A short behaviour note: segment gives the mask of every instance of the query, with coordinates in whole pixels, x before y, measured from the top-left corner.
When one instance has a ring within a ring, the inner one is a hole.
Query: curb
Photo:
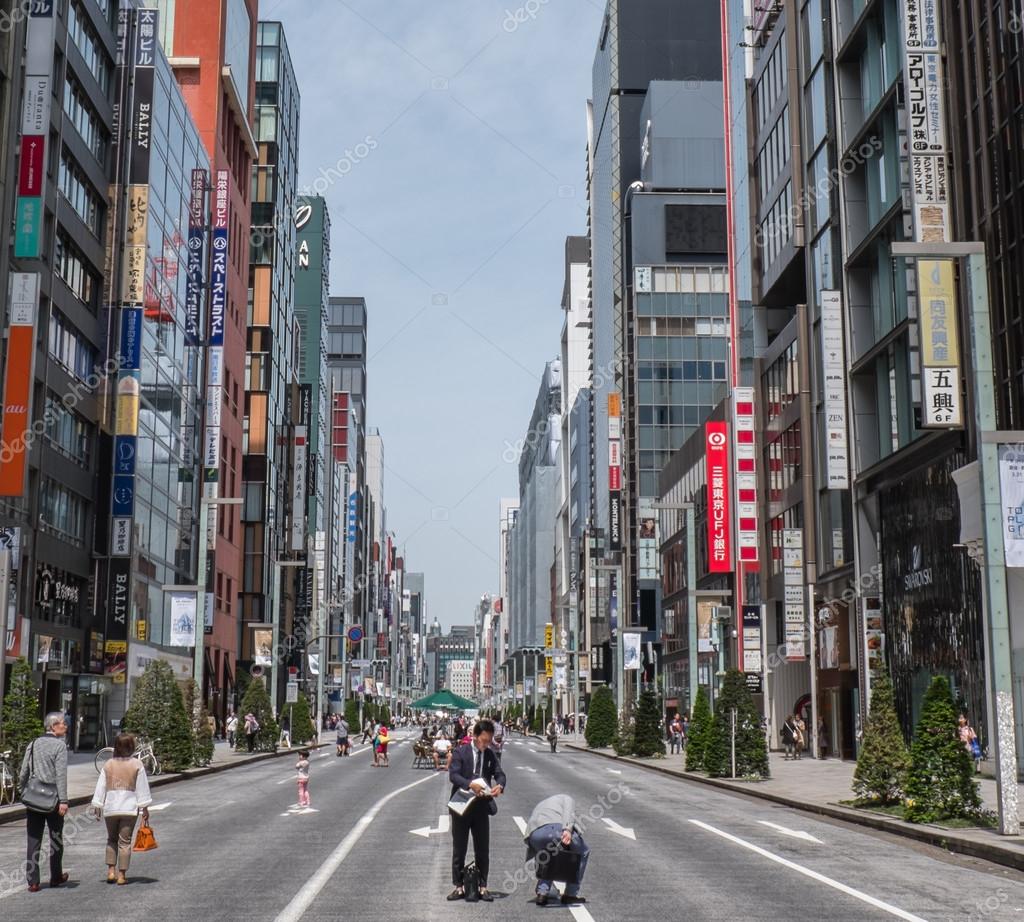
[[[296,747],[258,754],[235,762],[227,762],[190,769],[179,773],[163,774],[150,778],[150,789],[223,772],[238,767],[249,765],[292,754],[297,751]],[[0,826],[24,819],[27,811],[23,806],[17,805],[0,808]],[[91,803],[92,794],[69,797],[68,803],[70,808]],[[307,746],[311,750],[319,749],[329,745],[326,742]]]
[[[981,859],[1024,872],[1024,849],[1014,849],[993,843],[975,841],[957,836],[955,831],[926,825],[915,826],[862,811],[835,805],[810,803],[767,791],[743,788],[734,783],[691,773],[681,773],[668,768],[646,763],[636,759],[593,750],[574,744],[567,744],[567,748],[612,760],[622,762],[685,782],[710,786],[741,796],[748,796],[802,811],[904,837],[951,852]]]

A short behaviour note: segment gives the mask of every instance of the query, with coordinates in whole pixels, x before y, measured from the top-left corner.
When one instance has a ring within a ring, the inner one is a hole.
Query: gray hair
[[[54,711],[46,714],[44,721],[44,727],[46,731],[50,731],[56,724],[65,721],[65,716],[63,712],[59,711]]]

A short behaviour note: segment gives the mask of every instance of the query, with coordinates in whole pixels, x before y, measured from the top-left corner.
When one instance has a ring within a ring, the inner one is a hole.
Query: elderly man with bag
[[[68,809],[67,776],[67,747],[65,739],[68,728],[64,714],[56,710],[46,715],[44,722],[45,734],[31,743],[23,758],[19,781],[22,803],[26,807],[27,827],[27,880],[30,893],[41,890],[39,861],[44,829],[48,829],[50,840],[50,887],[59,887],[68,880],[68,874],[62,870],[64,817]]]

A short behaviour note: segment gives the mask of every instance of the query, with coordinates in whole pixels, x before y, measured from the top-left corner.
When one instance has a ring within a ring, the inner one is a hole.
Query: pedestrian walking
[[[67,745],[65,741],[68,725],[63,712],[55,711],[46,715],[44,722],[45,733],[30,744],[24,756],[20,771],[19,784],[22,794],[22,802],[26,808],[27,850],[26,874],[29,892],[40,891],[40,853],[44,828],[48,830],[50,845],[50,887],[59,887],[69,879],[62,867],[64,818],[68,809],[67,776]]]
[[[982,756],[982,752],[980,742],[975,731],[968,721],[966,715],[961,715],[958,724],[958,731],[959,737],[975,764],[975,773],[980,773],[980,764]]]
[[[782,742],[785,754],[783,759],[790,760],[795,758],[795,748],[797,736],[797,729],[794,720],[793,715],[788,715],[783,724],[781,731]]]
[[[149,816],[148,807],[152,800],[147,774],[141,761],[134,756],[136,745],[135,737],[129,734],[120,734],[115,738],[113,758],[106,762],[98,777],[90,808],[97,819],[105,820],[107,835],[105,858],[107,867],[107,882],[124,886],[130,861],[136,822],[140,814],[147,823]]]
[[[537,864],[536,904],[542,907],[546,905],[552,884],[556,880],[562,881],[563,877],[558,874],[558,855],[567,852],[576,857],[577,865],[571,879],[566,881],[561,903],[565,905],[586,903],[586,899],[579,894],[590,852],[577,826],[574,800],[568,794],[555,794],[541,801],[533,810],[527,822],[525,840],[527,847],[527,861],[534,859]],[[550,876],[541,877],[546,871]]]
[[[828,727],[823,715],[819,715],[817,726],[817,742],[819,750],[819,757],[826,760],[829,746],[828,739]]]
[[[299,751],[298,760],[296,764],[297,776],[298,798],[298,803],[300,807],[310,807],[310,800],[308,787],[309,783],[310,763],[310,754],[309,750],[303,749]]]
[[[229,711],[225,726],[229,747],[233,749],[235,747],[238,719],[233,711]]]
[[[503,794],[507,781],[500,759],[490,748],[495,727],[489,719],[481,719],[473,726],[473,742],[458,749],[452,758],[449,776],[452,785],[451,794],[453,798],[459,791],[472,790],[477,796],[462,814],[451,812],[451,829],[453,845],[452,868],[453,891],[446,898],[451,901],[465,898],[465,863],[470,835],[473,841],[474,860],[479,876],[479,897],[489,903],[494,899],[487,887],[489,867],[489,820],[497,811],[496,798]]]
[[[387,725],[382,723],[379,728],[375,739],[374,760],[374,766],[389,767],[388,749],[389,739],[389,731]]]
[[[244,716],[244,728],[248,750],[251,754],[255,749],[256,736],[260,729],[260,725],[254,714],[250,711]]]
[[[670,754],[682,753],[682,742],[683,728],[681,715],[676,713],[670,724],[669,730],[670,732]]]
[[[349,733],[349,727],[346,718],[342,717],[337,721],[336,728],[336,736],[337,756],[348,756],[350,752]]]
[[[207,717],[207,725],[211,736],[211,740],[217,740],[217,720],[215,716],[210,713]]]
[[[365,743],[369,740],[372,740],[375,727],[373,720],[368,716],[364,722],[361,743]]]
[[[798,714],[794,716],[793,721],[796,731],[794,746],[795,756],[797,760],[801,759],[803,749],[805,748],[807,739],[806,727],[805,720]]]
[[[546,737],[550,745],[552,754],[557,751],[558,735],[558,723],[556,718],[552,717],[547,726],[546,731]]]

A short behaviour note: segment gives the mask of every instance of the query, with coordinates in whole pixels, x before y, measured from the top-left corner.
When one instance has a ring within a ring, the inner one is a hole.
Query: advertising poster
[[[254,661],[257,666],[270,667],[273,663],[273,632],[271,628],[258,628],[253,631],[253,641]]]
[[[624,632],[622,636],[623,650],[623,670],[638,670],[640,667],[640,649],[641,635],[636,632]]]
[[[104,645],[104,674],[112,678],[113,684],[125,684],[127,671],[127,641],[117,641],[107,640]]]
[[[189,592],[174,592],[168,593],[170,601],[170,645],[190,647],[195,646],[196,640],[196,611],[197,603],[196,594]]]

